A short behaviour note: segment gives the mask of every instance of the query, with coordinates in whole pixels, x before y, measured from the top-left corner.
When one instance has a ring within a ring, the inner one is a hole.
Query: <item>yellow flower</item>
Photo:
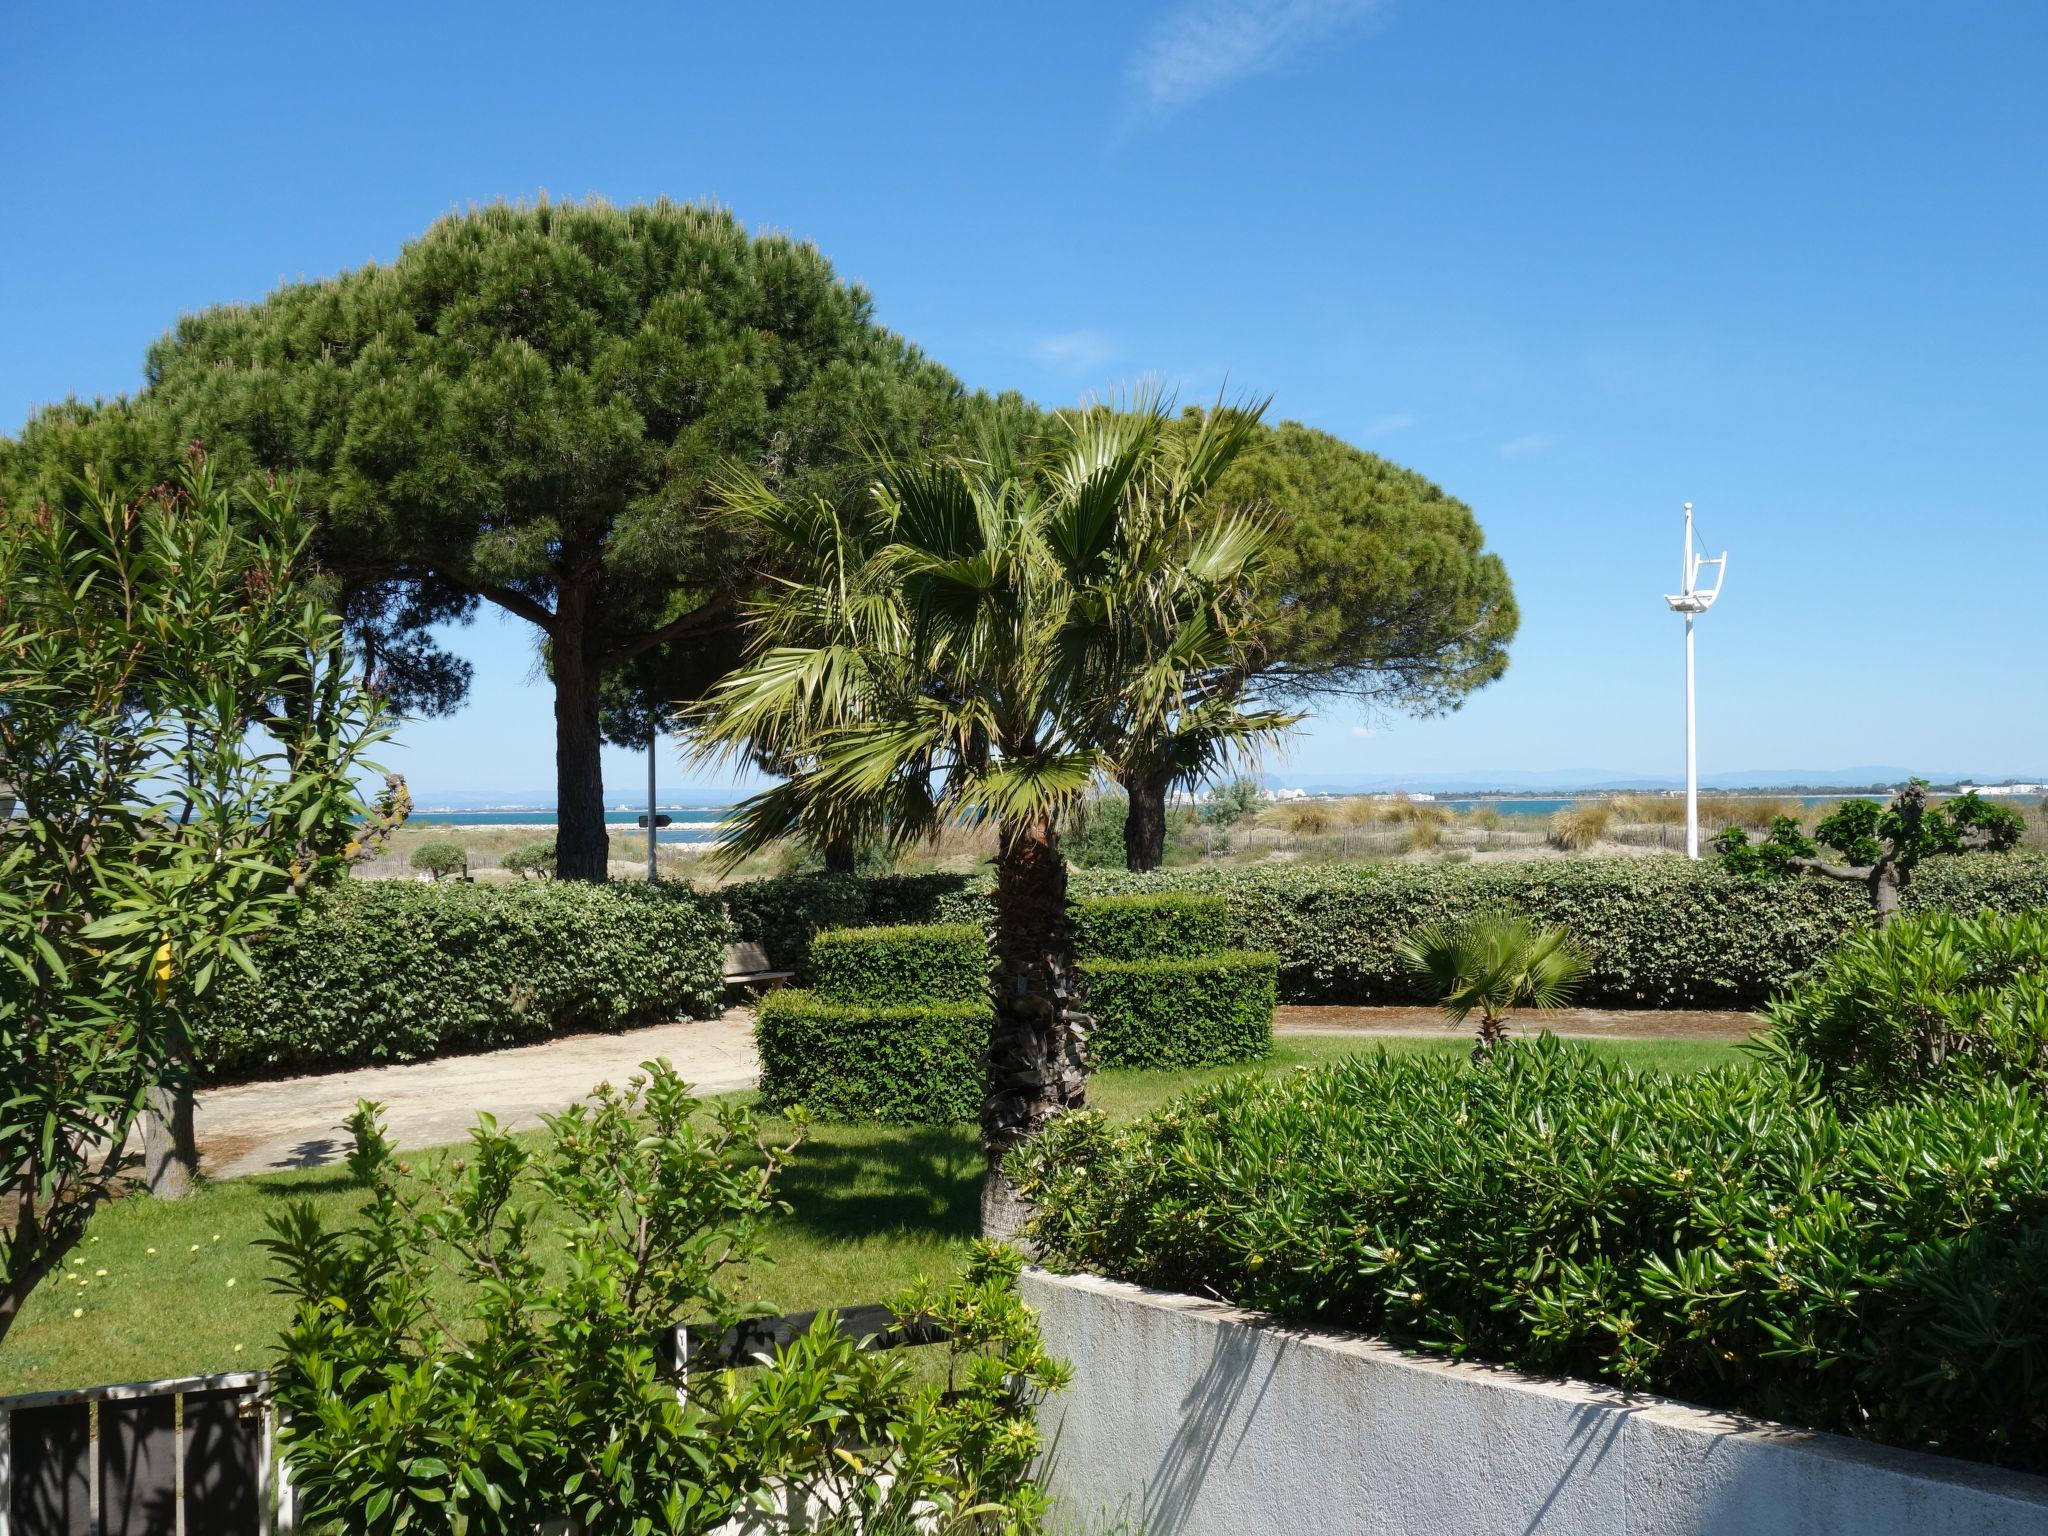
[[[74,1309],[72,1316],[75,1318],[82,1318],[83,1312],[82,1306]]]
[[[94,1273],[98,1277],[105,1277],[108,1273],[105,1268],[97,1268]]]
[[[226,1281],[226,1285],[231,1288],[236,1284],[236,1280],[233,1276]]]
[[[155,1255],[157,1251],[153,1246],[146,1249],[146,1254],[151,1255]]]

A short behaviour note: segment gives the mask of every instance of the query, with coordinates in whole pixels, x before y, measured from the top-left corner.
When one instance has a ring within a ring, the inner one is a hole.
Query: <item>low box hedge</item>
[[[1544,1374],[1576,1376],[1892,1444],[2048,1470],[2048,1101],[2030,1086],[1992,1081],[1853,1113],[1832,1100],[1813,1077],[1742,1066],[1680,1076],[1636,1070],[1550,1037],[1505,1045],[1486,1065],[1374,1051],[1313,1072],[1236,1079],[1180,1098],[1126,1127],[1091,1114],[1059,1117],[1018,1159],[1045,1261]]]
[[[1077,904],[1098,896],[1192,892],[1224,897],[1230,945],[1279,955],[1281,1000],[1289,1002],[1430,1003],[1396,948],[1415,927],[1495,905],[1568,927],[1593,962],[1577,997],[1585,1006],[1754,1008],[1808,972],[1841,938],[1868,921],[1861,889],[1810,877],[1770,879],[1729,875],[1714,862],[1659,856],[1456,865],[1398,864],[1205,868],[1136,875],[1118,870],[1076,870],[1069,885]],[[818,928],[851,924],[989,921],[987,875],[858,876],[813,875],[735,885],[724,892],[741,937],[761,940],[778,963],[805,973],[810,937]],[[2048,857],[2023,851],[1926,860],[1904,900],[1907,910],[2009,911],[2048,904]]]
[[[1256,1061],[1271,1052],[1278,964],[1273,954],[1225,951],[1188,957],[1084,960],[1080,965],[1081,997],[1096,1021],[1089,1041],[1094,1064],[1101,1067],[1177,1068]]]
[[[799,1105],[820,1119],[912,1124],[942,1124],[974,1119],[980,1111],[984,1087],[984,1059],[993,1014],[985,1002],[941,1001],[874,1006],[828,1000],[809,990],[790,989],[765,995],[757,1010],[755,1032],[761,1064],[760,1091],[765,1102],[781,1110]]]
[[[883,1005],[932,1001],[977,1001],[987,993],[987,936],[980,926],[964,923],[832,929],[814,936],[809,953],[812,986],[821,998],[836,1002]]]
[[[1077,949],[1083,959],[1132,960],[1197,956],[1219,952],[1230,946],[1228,905],[1221,895],[1178,891],[1161,891],[1112,896],[1086,897],[1071,903]]]
[[[512,885],[362,881],[321,891],[254,947],[257,979],[224,969],[192,1020],[198,1066],[207,1079],[247,1078],[425,1058],[445,1052],[522,1044],[569,1032],[616,1029],[685,1017],[713,1017],[723,1006],[723,954],[732,932],[718,905],[679,886],[556,882]]]

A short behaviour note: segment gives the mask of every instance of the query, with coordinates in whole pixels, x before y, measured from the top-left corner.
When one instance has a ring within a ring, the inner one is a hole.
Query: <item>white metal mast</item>
[[[1685,502],[1680,594],[1665,596],[1669,607],[1685,616],[1686,718],[1686,851],[1688,858],[1699,858],[1697,755],[1696,734],[1694,620],[1706,611],[1717,598],[1725,572],[1727,553],[1708,560],[1694,550],[1693,503]],[[1703,568],[1710,565],[1717,569],[1713,588],[1701,591],[1698,580]]]

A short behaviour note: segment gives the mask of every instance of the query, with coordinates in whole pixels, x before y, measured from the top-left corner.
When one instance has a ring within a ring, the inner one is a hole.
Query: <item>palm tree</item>
[[[1462,1026],[1475,1011],[1482,1015],[1472,1059],[1484,1062],[1506,1033],[1506,1013],[1520,1005],[1546,1010],[1564,1005],[1587,969],[1588,961],[1561,927],[1539,927],[1526,917],[1482,911],[1454,923],[1430,925],[1414,932],[1399,948],[1410,968],[1435,987],[1448,1020]]]
[[[912,463],[878,463],[870,502],[852,511],[784,501],[754,481],[728,487],[728,505],[758,530],[788,572],[751,614],[751,659],[712,690],[692,724],[699,758],[731,761],[766,748],[799,766],[788,781],[736,809],[723,854],[733,862],[794,831],[853,829],[904,845],[951,822],[994,822],[997,832],[992,1025],[981,1133],[988,1162],[982,1224],[992,1236],[1013,1236],[1027,1213],[1002,1164],[1010,1150],[1085,1098],[1087,1016],[1079,1006],[1058,824],[1092,783],[1116,770],[1115,745],[1185,692],[1184,671],[1226,662],[1250,611],[1250,584],[1271,535],[1250,517],[1221,518],[1194,540],[1150,514],[1145,499],[1170,470],[1166,413],[1147,399],[1128,410],[1062,416],[1046,446],[1025,457],[1006,439]],[[1215,729],[1249,742],[1270,724],[1218,718]]]
[[[1267,402],[1229,407],[1221,402],[1169,425],[1160,445],[1155,472],[1143,478],[1126,498],[1125,517],[1144,526],[1136,541],[1160,566],[1145,576],[1164,583],[1158,602],[1126,605],[1116,617],[1121,631],[1111,643],[1140,671],[1151,669],[1152,683],[1134,695],[1124,715],[1114,721],[1108,745],[1130,806],[1125,829],[1126,865],[1135,872],[1156,869],[1163,863],[1167,796],[1174,787],[1212,779],[1233,766],[1249,767],[1273,733],[1292,725],[1299,715],[1243,705],[1253,668],[1264,659],[1250,648],[1245,606],[1264,571],[1273,538],[1261,522],[1223,510],[1221,520],[1254,541],[1250,551],[1204,539],[1201,532],[1217,522],[1216,485],[1258,435]],[[1204,557],[1222,562],[1214,571],[1198,568]]]

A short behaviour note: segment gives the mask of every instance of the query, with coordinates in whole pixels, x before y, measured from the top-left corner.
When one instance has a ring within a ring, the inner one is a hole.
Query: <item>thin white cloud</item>
[[[1505,458],[1521,458],[1543,453],[1553,446],[1553,438],[1543,434],[1527,434],[1510,440],[1500,445],[1499,454]]]
[[[1038,362],[1049,367],[1073,370],[1093,369],[1113,356],[1113,349],[1107,338],[1096,332],[1085,330],[1043,336],[1031,344],[1031,354]]]
[[[1350,735],[1359,738],[1369,738],[1374,734],[1371,727],[1361,724],[1355,724],[1350,727]]]
[[[1142,101],[1157,112],[1182,108],[1240,79],[1276,68],[1291,56],[1370,21],[1384,9],[1385,0],[1186,0],[1156,25],[1132,61],[1129,73]]]
[[[1413,413],[1397,412],[1380,418],[1365,428],[1364,435],[1369,438],[1389,435],[1409,429],[1417,425],[1418,419]]]

